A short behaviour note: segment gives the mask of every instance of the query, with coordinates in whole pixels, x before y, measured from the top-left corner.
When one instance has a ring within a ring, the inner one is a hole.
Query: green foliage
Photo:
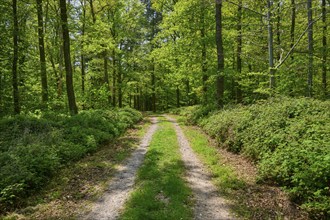
[[[270,181],[284,187],[289,193],[292,199],[299,203],[315,217],[322,217],[326,218],[330,216],[330,207],[329,202],[330,192],[329,188],[330,170],[330,103],[316,100],[303,98],[299,99],[283,98],[274,98],[272,99],[249,106],[245,106],[227,107],[226,109],[210,114],[210,116],[196,121],[214,138],[215,138],[220,145],[234,152],[243,154],[255,161],[258,164],[260,181]],[[194,121],[195,113],[190,111],[196,111],[197,107],[182,112],[188,117],[190,121]]]
[[[51,112],[36,112],[35,114],[23,115],[5,118],[0,121],[0,165],[1,169],[0,174],[0,209],[8,208],[10,204],[12,207],[17,203],[18,199],[25,196],[44,185],[47,180],[60,168],[70,162],[81,158],[88,153],[94,152],[100,145],[113,140],[142,118],[141,113],[128,108],[114,110],[92,110],[84,111],[77,115],[71,117],[63,115],[57,115]]]

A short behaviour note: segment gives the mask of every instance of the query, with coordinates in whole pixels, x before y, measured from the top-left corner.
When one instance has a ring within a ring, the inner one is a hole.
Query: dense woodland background
[[[330,0],[128,0],[0,0],[0,215],[15,208],[24,206],[24,199],[42,188],[58,169],[96,151],[98,147],[112,141],[143,118],[139,111],[161,111],[176,108],[175,112],[184,115],[188,123],[197,124],[216,140],[219,145],[233,152],[243,154],[257,165],[260,182],[281,186],[289,194],[290,198],[316,219],[329,219],[330,213],[329,187],[330,171],[330,129],[329,48]],[[190,105],[195,107],[177,108]]]
[[[61,110],[69,106],[73,114],[77,113],[76,106],[79,110],[115,106],[130,106],[140,110],[162,110],[176,106],[204,103],[247,103],[276,94],[291,96],[310,96],[321,99],[329,98],[329,89],[327,85],[329,67],[328,50],[329,1],[325,0],[316,1],[306,0],[276,1],[217,1],[200,0],[170,1],[158,0],[152,1],[126,0],[72,0],[67,2],[54,0],[18,1],[1,0],[0,27],[0,103],[1,115],[45,109]]]

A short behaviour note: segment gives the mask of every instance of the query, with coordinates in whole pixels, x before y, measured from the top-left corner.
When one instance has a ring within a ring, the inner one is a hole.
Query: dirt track
[[[157,118],[153,117],[151,120],[152,124],[148,131],[142,139],[139,146],[133,153],[131,157],[122,165],[118,168],[118,172],[113,179],[107,191],[103,196],[93,207],[91,212],[87,216],[80,218],[86,220],[109,220],[118,219],[120,212],[133,189],[137,171],[142,163],[153,135],[158,127],[157,122]]]

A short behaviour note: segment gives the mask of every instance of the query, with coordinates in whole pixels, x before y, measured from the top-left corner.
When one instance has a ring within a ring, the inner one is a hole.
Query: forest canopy
[[[295,97],[304,96],[325,99],[329,98],[328,77],[329,65],[328,50],[329,1],[293,0],[224,1],[196,0],[153,0],[34,0],[21,1],[13,0],[1,0],[0,12],[0,111],[0,115],[32,111],[39,109],[61,110],[66,109],[73,115],[80,109],[130,106],[140,110],[163,110],[168,108],[194,104],[209,104],[220,107],[227,103],[249,103],[278,94]]]

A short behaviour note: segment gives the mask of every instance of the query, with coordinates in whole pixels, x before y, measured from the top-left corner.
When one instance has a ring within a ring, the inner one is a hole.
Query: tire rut
[[[119,166],[117,174],[113,178],[105,194],[101,198],[93,207],[91,212],[85,216],[78,219],[87,220],[111,220],[118,219],[120,212],[123,208],[125,203],[129,197],[130,194],[133,190],[137,172],[142,163],[153,135],[158,127],[157,123],[158,121],[156,117],[152,117],[151,120],[152,124],[142,139],[140,143],[138,148],[134,151],[130,157],[123,165]]]
[[[217,189],[212,182],[211,177],[207,170],[199,159],[193,151],[179,124],[176,121],[176,120],[166,115],[165,117],[174,124],[175,129],[177,134],[178,140],[180,147],[180,151],[182,155],[182,159],[184,163],[187,170],[186,173],[186,178],[193,192],[195,201],[194,214],[194,219],[199,220],[220,220],[237,219],[229,213],[229,209],[228,202],[223,198],[219,194]]]

